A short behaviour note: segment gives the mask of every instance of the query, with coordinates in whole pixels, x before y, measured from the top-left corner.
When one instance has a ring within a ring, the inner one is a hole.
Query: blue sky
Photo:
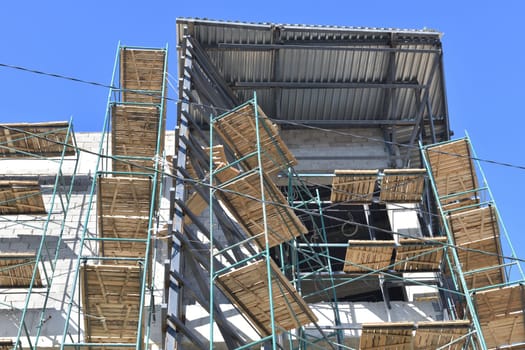
[[[16,65],[108,84],[110,81],[117,42],[129,45],[163,46],[168,43],[171,50],[169,66],[172,76],[176,78],[176,51],[175,18],[186,17],[262,22],[403,28],[417,29],[430,28],[443,32],[445,71],[449,112],[452,128],[458,137],[468,130],[479,157],[524,166],[525,162],[523,147],[525,80],[523,33],[523,16],[525,4],[520,1],[369,1],[208,1],[100,1],[3,1],[0,17],[1,42],[0,63]],[[0,122],[68,120],[72,115],[76,131],[99,131],[102,126],[107,95],[107,89],[0,67]],[[497,165],[483,164],[503,218],[521,258],[525,258],[525,239],[520,219],[525,207],[525,170]],[[175,103],[168,105],[168,128],[174,127]],[[172,89],[169,96],[177,97]]]

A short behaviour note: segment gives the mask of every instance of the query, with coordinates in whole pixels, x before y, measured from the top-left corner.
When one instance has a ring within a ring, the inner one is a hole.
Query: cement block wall
[[[285,129],[281,130],[281,136],[288,147],[299,161],[295,169],[298,173],[332,173],[336,169],[380,169],[389,168],[390,159],[387,147],[384,142],[382,130],[377,128],[361,128],[359,129],[338,129],[334,132],[312,129],[304,129],[296,130]]]
[[[81,149],[74,189],[62,236],[62,243],[58,248],[58,260],[46,309],[42,315],[45,288],[35,288],[28,301],[26,288],[0,288],[0,338],[16,339],[22,312],[27,302],[26,326],[32,337],[31,341],[40,348],[56,347],[60,345],[66,321],[66,314],[69,302],[73,302],[72,314],[70,320],[69,333],[73,339],[83,338],[83,317],[79,313],[78,285],[75,295],[69,295],[72,289],[80,246],[80,239],[85,227],[87,236],[97,236],[96,201],[89,207],[89,196],[97,159],[97,155],[85,151],[98,153],[101,133],[76,133],[77,146]],[[0,253],[35,253],[40,243],[47,215],[19,215],[17,216],[0,216]],[[45,160],[0,160],[0,177],[5,179],[12,178],[38,179],[41,186],[46,209],[50,212],[54,179],[58,169],[56,162]],[[162,341],[160,309],[163,302],[164,278],[163,262],[166,255],[166,239],[159,239],[154,243],[158,248],[156,260],[153,265],[155,276],[154,298],[156,313],[152,326],[151,340],[154,348],[158,348]],[[64,214],[56,201],[46,231],[46,240],[49,244],[50,255],[54,255],[61,229],[60,221]],[[166,179],[161,203],[160,216],[165,223],[168,219],[169,200],[168,193],[171,182]],[[67,159],[61,169],[66,179],[70,179],[75,165],[73,160]],[[174,154],[174,132],[167,132],[165,145],[167,154]],[[44,279],[44,265],[46,271],[50,272],[49,258],[46,252],[43,264],[39,266],[40,274]],[[97,255],[97,249],[95,244],[84,247],[84,255]],[[34,343],[34,337],[39,327],[41,334],[38,344]],[[28,345],[28,340],[24,337],[21,344],[25,349]],[[89,208],[92,214],[86,222]]]

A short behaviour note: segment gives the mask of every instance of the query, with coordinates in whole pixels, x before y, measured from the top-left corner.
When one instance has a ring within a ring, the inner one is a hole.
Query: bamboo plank
[[[6,181],[2,180],[0,183],[0,214],[5,215],[28,214],[45,214],[46,211],[42,195],[38,181]]]
[[[374,194],[375,186],[378,179],[379,171],[377,170],[335,170],[334,176],[332,182],[331,202],[350,202],[358,204],[363,204],[370,203]]]
[[[384,202],[420,202],[421,200],[424,188],[426,173],[426,169],[384,169],[384,175],[381,179],[380,186],[380,200]]]
[[[495,268],[470,274],[465,275],[469,288],[478,288],[491,285],[504,283],[505,279],[504,269],[500,266],[503,262],[501,257],[502,253],[500,239],[498,219],[494,207],[483,207],[460,212],[453,215],[449,215],[448,220],[449,226],[454,235],[455,243],[458,248],[457,253],[464,272],[491,267]]]
[[[135,266],[109,265],[81,265],[80,278],[86,340],[89,342],[106,343],[112,342],[133,343],[137,341],[138,322],[140,299],[141,268]]]
[[[235,152],[235,156],[239,159],[243,157],[257,152],[257,140],[255,120],[255,110],[253,104],[247,104],[245,106],[219,118],[214,124],[214,129],[225,143]],[[288,167],[296,165],[297,161],[280,136],[277,127],[269,120],[261,109],[258,107],[260,145],[263,171],[271,177],[280,171],[287,171]],[[246,159],[244,163],[246,170],[258,168],[258,160],[256,154]]]
[[[0,157],[5,158],[25,158],[37,156],[42,157],[61,157],[64,151],[64,156],[69,156],[76,155],[76,149],[74,142],[73,130],[71,129],[68,137],[69,122],[48,122],[46,123],[22,123],[0,124]]]
[[[471,158],[470,148],[467,140],[464,139],[428,148],[426,151],[432,171],[437,190],[440,197],[452,195],[454,196],[445,199],[441,199],[442,206],[446,209],[451,209],[451,206],[456,207],[466,200],[466,204],[477,200],[477,192],[465,193],[461,193],[466,191],[473,190],[478,188],[478,182],[473,162]]]
[[[120,54],[120,85],[123,90],[121,99],[125,102],[150,103],[159,104],[165,79],[164,75],[165,67],[164,68],[166,50],[138,49],[122,48]],[[142,93],[138,91],[146,91],[150,93]],[[139,90],[133,92],[129,90]]]
[[[260,247],[265,247],[263,207],[261,201],[262,197],[259,174],[257,173],[251,173],[247,175],[229,183],[222,187],[218,194],[225,204],[230,207],[233,214],[239,223],[250,237],[254,237]],[[268,231],[268,242],[270,248],[292,239],[302,234],[307,233],[307,229],[288,204],[285,198],[275,184],[264,176],[264,185],[267,204],[266,205],[266,215]]]
[[[271,334],[270,301],[266,260],[260,260],[217,277],[218,286],[232,303],[247,317],[263,336]],[[274,309],[274,319],[278,334],[284,330],[291,330],[318,320],[302,298],[288,280],[282,273],[272,260],[271,265],[272,287],[272,298]]]
[[[0,287],[5,288],[26,288],[30,287],[36,260],[36,254],[18,253],[0,253]],[[36,287],[41,287],[43,286],[39,270],[37,269],[33,286]]]

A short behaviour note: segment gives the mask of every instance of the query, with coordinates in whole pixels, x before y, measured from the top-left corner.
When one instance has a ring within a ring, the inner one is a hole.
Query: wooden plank
[[[448,217],[449,226],[454,235],[455,243],[458,248],[457,253],[464,272],[490,267],[494,268],[484,271],[468,274],[465,276],[469,289],[504,283],[505,279],[504,269],[499,266],[503,263],[501,257],[502,253],[501,249],[498,219],[494,207],[483,207],[460,212]]]
[[[366,203],[371,203],[379,173],[379,170],[335,170],[334,176],[332,182],[331,202],[348,202],[366,204]]]
[[[447,237],[432,237],[434,238],[422,239],[400,239],[400,244],[396,249],[395,264],[394,269],[397,271],[407,272],[426,271],[439,271],[444,253],[445,244],[447,241]]]
[[[235,156],[239,159],[252,153],[257,152],[255,116],[255,110],[253,104],[248,104],[221,117],[214,123],[214,129],[225,143],[235,152]],[[296,165],[297,161],[280,136],[277,127],[269,120],[261,109],[258,107],[260,145],[263,171],[271,177],[280,171],[286,172],[288,167]],[[258,160],[256,154],[243,161],[246,170],[253,169],[258,166]]]
[[[499,318],[481,324],[482,331],[488,348],[492,349],[497,348],[501,348],[501,346],[516,344],[525,342],[525,326],[523,313],[521,313]]]
[[[420,350],[435,349],[442,347],[448,350],[462,350],[468,337],[460,339],[461,337],[466,335],[470,330],[470,321],[466,320],[458,320],[456,321],[436,321],[418,322],[414,340],[414,349]]]
[[[247,317],[263,336],[271,334],[270,301],[266,260],[260,260],[217,277],[218,286],[232,303]],[[277,333],[281,333],[283,329],[288,331],[313,322],[317,322],[317,318],[289,281],[282,273],[272,260],[271,265],[272,287],[272,298],[274,310],[274,319],[277,329]]]
[[[426,173],[426,169],[385,169],[384,174],[380,182],[380,200],[384,202],[420,202],[421,200],[424,188]]]
[[[261,191],[259,173],[249,173],[249,174],[227,184],[221,188],[223,190],[217,192],[219,196],[230,209],[237,221],[244,229],[248,235],[255,238],[260,247],[265,247],[264,226],[263,208],[261,201],[262,196]],[[264,175],[264,184],[266,200],[266,212],[268,232],[268,242],[270,247],[272,247],[292,239],[302,234],[306,234],[307,230],[301,221],[289,206],[284,196],[272,181]]]
[[[124,104],[116,104],[112,106],[112,155],[122,157],[144,157],[149,159],[136,159],[130,158],[125,161],[120,161],[113,158],[113,171],[152,173],[154,166],[154,158],[156,154],[157,143],[159,134],[160,111],[157,106],[130,105]],[[162,136],[160,140],[159,154],[162,155],[164,144],[164,137]]]
[[[138,321],[140,301],[141,268],[135,266],[111,265],[81,265],[80,276],[81,290],[86,340],[90,342],[103,343],[115,342],[122,343],[133,343],[137,341]]]
[[[99,217],[112,216],[117,216],[140,217],[145,218],[149,217],[150,205],[152,190],[152,183],[151,179],[144,178],[124,177],[98,177],[97,202],[97,206]]]
[[[359,349],[364,350],[378,350],[382,349],[403,350],[421,350],[434,349],[445,346],[451,342],[460,338],[468,333],[470,329],[470,321],[459,320],[457,321],[434,321],[418,322],[417,329],[413,322],[391,322],[364,324],[363,323]],[[467,338],[456,342],[445,349],[452,350],[461,350]]]
[[[460,193],[478,188],[478,182],[473,162],[471,156],[469,142],[465,139],[461,139],[456,141],[427,148],[426,152],[430,165],[439,196],[453,196],[445,199],[441,199],[441,203],[444,209],[448,209],[477,202],[477,192],[465,193]]]
[[[28,214],[45,214],[46,211],[42,195],[38,181],[6,181],[2,180],[0,183],[0,214],[5,215]]]
[[[364,350],[377,350],[381,349],[398,350],[411,350],[412,338],[413,331],[415,326],[413,322],[387,322],[383,323],[377,323],[363,324],[361,333],[359,349]]]
[[[5,288],[26,288],[30,287],[36,260],[36,254],[20,253],[0,253],[0,287]],[[36,287],[41,287],[43,286],[39,270],[37,269],[33,286]]]
[[[394,240],[349,240],[345,260],[345,265],[343,271],[351,273],[369,273],[375,270],[393,270],[401,272],[430,271],[439,271],[443,255],[443,249],[447,239],[443,236],[429,239],[402,239],[397,246]]]
[[[121,99],[125,102],[152,103],[159,104],[162,90],[165,79],[164,75],[165,65],[164,67],[166,50],[144,49],[121,48],[120,57],[120,85],[123,90]],[[137,90],[154,92],[151,94],[146,94],[129,90]]]
[[[37,156],[42,157],[61,157],[63,152],[65,156],[69,156],[76,155],[76,149],[74,142],[73,130],[71,129],[68,137],[69,122],[48,122],[46,123],[22,123],[0,124],[0,157],[5,158],[24,158]]]
[[[148,232],[148,219],[144,217],[110,216],[103,216],[99,221],[99,235],[103,238],[115,238],[119,241],[100,241],[100,245],[99,255],[106,257],[120,257],[145,258],[146,242],[132,242],[127,239],[146,239]],[[132,265],[131,261],[123,261],[124,264]],[[115,261],[110,262],[115,264]]]
[[[525,293],[525,287],[518,285],[509,286],[485,290],[476,292],[474,295],[477,313],[480,321],[487,322],[501,317],[505,317],[512,314],[523,313]]]
[[[383,270],[388,268],[392,263],[395,245],[394,240],[349,240],[345,258],[344,272],[352,272],[369,273],[375,270]]]

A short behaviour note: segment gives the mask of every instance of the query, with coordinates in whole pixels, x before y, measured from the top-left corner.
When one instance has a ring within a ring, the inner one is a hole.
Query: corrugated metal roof
[[[425,120],[432,115],[436,124],[448,125],[442,64],[441,33],[430,30],[412,30],[342,27],[227,22],[196,19],[177,19],[179,43],[183,43],[184,26],[189,35],[202,47],[225,82],[233,91],[239,103],[253,97],[253,91],[257,92],[258,102],[269,117],[286,121],[324,125],[409,125],[414,123],[421,108],[420,102],[427,92],[430,104],[423,111]]]

